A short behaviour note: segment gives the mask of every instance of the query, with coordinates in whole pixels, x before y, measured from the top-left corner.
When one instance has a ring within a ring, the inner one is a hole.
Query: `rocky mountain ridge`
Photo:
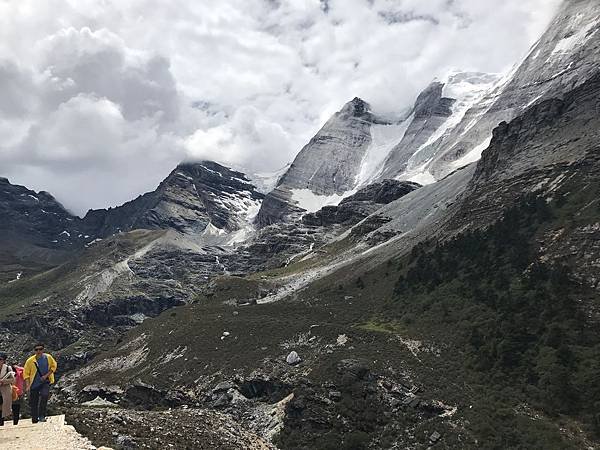
[[[173,170],[157,189],[119,207],[106,210],[89,211],[83,219],[84,224],[94,230],[98,236],[109,236],[117,232],[138,229],[172,229],[182,233],[193,234],[201,233],[210,225],[226,232],[236,231],[246,225],[244,218],[255,215],[263,196],[257,191],[244,174],[234,171],[214,162],[205,161],[197,163],[183,163]]]
[[[327,205],[355,192],[360,187],[375,181],[392,178],[428,184],[443,178],[458,168],[478,160],[483,150],[489,145],[493,130],[499,122],[510,120],[538,101],[559,96],[582,83],[595,73],[594,65],[600,60],[599,4],[591,0],[569,0],[564,2],[554,20],[526,57],[503,76],[482,73],[456,72],[430,84],[417,98],[409,116],[399,123],[387,124],[368,119],[360,124],[360,143],[356,150],[347,154],[335,150],[337,144],[327,139],[327,124],[300,153],[277,187],[267,197],[257,221],[261,225],[284,220],[287,216],[311,210],[311,204]],[[297,175],[306,167],[306,177],[319,173],[314,161],[328,161],[327,164],[340,165],[340,155],[345,163],[354,167],[353,172],[344,169],[343,183],[335,182],[331,168],[317,183],[295,182],[302,178]],[[355,124],[336,122],[334,133],[353,137]]]
[[[7,282],[21,277],[25,271],[32,267],[37,271],[44,270],[54,266],[64,260],[73,249],[78,248],[90,238],[80,225],[79,221],[71,214],[51,195],[46,192],[35,192],[24,187],[10,184],[6,178],[0,178],[0,244],[2,248],[0,259],[0,282]]]

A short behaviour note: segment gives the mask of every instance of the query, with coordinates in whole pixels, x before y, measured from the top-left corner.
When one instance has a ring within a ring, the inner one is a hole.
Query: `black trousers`
[[[49,396],[49,391],[50,387],[48,383],[44,383],[43,385],[35,389],[30,389],[29,400],[31,412],[32,422],[34,423],[38,422],[39,418],[46,417],[46,409]]]
[[[12,405],[13,424],[16,425],[18,424],[20,417],[21,401],[20,399],[18,400],[13,402]],[[4,426],[4,418],[0,417],[0,426]]]
[[[13,420],[13,424],[16,425],[18,424],[20,417],[21,402],[19,398],[19,400],[15,402],[13,402],[12,406]]]

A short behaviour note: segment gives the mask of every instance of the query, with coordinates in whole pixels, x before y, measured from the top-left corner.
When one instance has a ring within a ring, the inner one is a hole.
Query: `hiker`
[[[23,376],[25,383],[25,391],[29,393],[29,400],[32,419],[32,423],[42,422],[46,422],[46,411],[47,403],[50,393],[50,387],[54,382],[54,374],[57,369],[57,364],[54,358],[50,354],[44,353],[44,344],[39,343],[34,346],[35,354],[26,360],[23,372]]]
[[[12,406],[13,424],[17,426],[20,418],[21,407],[24,391],[23,367],[12,365],[13,372],[15,373],[15,381],[12,387]]]
[[[0,417],[0,426],[4,426],[4,420],[10,418],[12,410],[12,386],[15,380],[15,375],[11,367],[7,363],[7,355],[1,352],[0,357],[0,392],[2,399],[2,411]]]

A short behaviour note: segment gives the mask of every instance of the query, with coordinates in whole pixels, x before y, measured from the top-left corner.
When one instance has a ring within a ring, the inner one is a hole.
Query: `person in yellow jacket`
[[[44,346],[41,342],[34,346],[35,354],[28,358],[24,366],[23,375],[25,383],[25,391],[29,393],[29,399],[32,419],[32,423],[42,422],[46,422],[46,409],[50,391],[50,387],[54,382],[54,375],[57,369],[57,364],[55,360],[51,355],[44,352]]]

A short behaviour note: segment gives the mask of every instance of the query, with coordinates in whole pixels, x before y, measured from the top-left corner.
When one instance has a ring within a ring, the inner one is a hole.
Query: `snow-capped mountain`
[[[359,98],[354,98],[330,118],[321,129],[299,153],[289,168],[279,180],[275,189],[267,195],[260,209],[257,222],[262,226],[282,220],[285,216],[295,211],[314,211],[327,204],[339,202],[345,193],[355,188],[361,165],[372,141],[370,127],[378,121],[371,112],[368,104]]]
[[[265,438],[265,448],[318,448],[325,439],[332,449],[341,442],[355,448],[479,448],[506,444],[526,448],[598,448],[598,353],[600,238],[600,69],[600,5],[594,0],[570,0],[522,63],[505,75],[454,72],[429,84],[401,122],[388,123],[357,97],[336,113],[283,171],[250,176],[210,161],[179,164],[155,190],[114,209],[91,211],[82,219],[72,216],[51,196],[0,180],[0,334],[12,355],[23,356],[24,343],[42,339],[61,353],[62,378],[55,391],[87,429],[108,430],[106,442],[135,431],[138,442],[154,430],[139,424],[168,407],[176,418],[170,435],[157,437],[148,446],[170,446],[176,433],[187,436],[189,420],[218,408],[220,416],[233,417],[232,436],[247,427]],[[80,406],[98,397],[120,408],[103,412]],[[255,448],[228,439],[222,448]],[[370,425],[356,435],[357,423]]]
[[[380,179],[393,178],[405,179],[427,184],[436,180],[426,169],[426,162],[431,157],[428,153],[428,148],[434,143],[451,131],[456,125],[462,121],[467,111],[475,105],[479,104],[485,95],[498,80],[500,76],[494,74],[459,72],[453,72],[443,79],[434,81],[418,96],[410,116],[407,120],[406,131],[400,140],[391,150],[376,177]]]
[[[564,2],[552,23],[521,63],[517,64],[462,115],[461,120],[449,126],[439,138],[423,148],[413,158],[412,168],[421,167],[420,171],[432,175],[432,179],[440,179],[457,168],[478,160],[482,152],[489,144],[493,130],[500,122],[511,120],[530,106],[544,99],[559,96],[567,90],[582,84],[594,74],[600,59],[600,3],[594,0],[572,0]],[[408,176],[404,173],[401,178]]]
[[[283,220],[294,213],[314,212],[325,206],[339,203],[343,198],[353,194],[360,188],[379,180],[395,178],[414,181],[424,185],[436,180],[415,162],[419,153],[461,120],[468,109],[482,98],[499,77],[492,74],[455,72],[442,81],[434,81],[418,97],[412,109],[405,119],[398,122],[390,122],[379,118],[364,101],[357,98],[346,104],[340,112],[336,113],[300,152],[288,170],[279,180],[277,187],[267,195],[258,217],[258,223],[262,226]]]
[[[391,178],[428,184],[440,179],[459,168],[478,160],[491,141],[493,129],[501,122],[510,120],[538,101],[559,95],[566,90],[578,86],[590,77],[600,59],[600,3],[592,0],[572,0],[564,3],[554,21],[524,59],[504,75],[456,71],[430,84],[417,98],[409,116],[397,124],[375,119],[377,115],[363,100],[355,99],[334,115],[298,155],[275,189],[268,194],[257,217],[260,226],[283,220],[294,213],[313,212],[326,205],[335,204],[361,187],[373,182]]]

